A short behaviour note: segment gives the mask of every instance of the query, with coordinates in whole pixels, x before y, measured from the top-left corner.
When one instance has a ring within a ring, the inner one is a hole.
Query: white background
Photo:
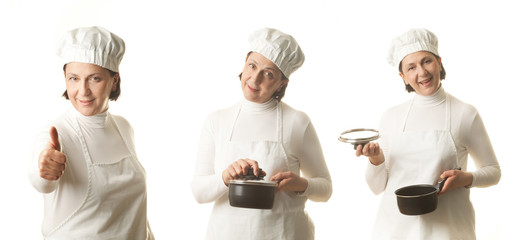
[[[110,105],[111,113],[125,116],[135,128],[138,155],[148,174],[148,216],[155,235],[159,239],[203,239],[212,204],[198,204],[192,197],[190,186],[200,132],[204,119],[209,112],[232,105],[242,98],[237,75],[241,72],[248,47],[247,36],[261,27],[273,27],[294,35],[306,55],[305,65],[291,76],[284,102],[308,114],[316,127],[333,180],[333,195],[327,203],[307,202],[307,210],[315,222],[317,239],[368,239],[380,197],[372,195],[363,178],[367,159],[355,157],[351,146],[337,141],[340,131],[356,127],[377,127],[383,110],[413,97],[406,92],[395,68],[385,62],[390,39],[414,27],[424,27],[434,32],[439,38],[439,51],[448,74],[443,83],[446,91],[477,108],[483,118],[502,169],[503,176],[499,185],[484,189],[473,189],[471,197],[475,207],[478,239],[513,239],[511,220],[512,209],[511,146],[512,125],[513,15],[506,1],[348,1],[276,1],[208,1],[155,1],[90,0],[78,1],[19,1],[7,0],[0,3],[0,98],[1,116],[0,132],[1,172],[0,225],[1,239],[41,239],[42,197],[29,183],[26,176],[26,165],[36,133],[72,105],[60,96],[65,88],[62,65],[54,53],[55,44],[63,32],[77,27],[100,25],[122,37],[126,41],[127,50],[120,68],[122,92],[120,99]]]

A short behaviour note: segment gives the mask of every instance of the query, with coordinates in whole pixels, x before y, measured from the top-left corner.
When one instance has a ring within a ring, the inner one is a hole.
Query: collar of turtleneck
[[[440,87],[437,92],[429,96],[424,96],[417,94],[415,95],[414,100],[414,104],[426,107],[435,106],[445,102],[446,98],[446,93],[442,86]]]
[[[276,109],[278,102],[276,99],[272,98],[271,99],[264,103],[258,103],[252,102],[246,99],[244,99],[243,98],[241,111],[252,113],[258,113],[267,112]]]
[[[73,108],[70,110],[72,114],[77,120],[80,124],[88,127],[97,128],[103,128],[105,125],[107,119],[108,111],[91,116],[86,116],[77,111],[75,108]]]

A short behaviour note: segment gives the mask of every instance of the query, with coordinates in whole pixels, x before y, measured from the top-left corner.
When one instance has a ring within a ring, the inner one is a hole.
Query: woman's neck
[[[107,119],[108,114],[108,110],[105,111],[101,113],[91,116],[86,116],[81,113],[74,108],[73,107],[71,111],[73,116],[82,124],[84,124],[91,127],[103,128]]]
[[[268,102],[260,103],[252,102],[246,99],[245,98],[242,102],[242,111],[244,111],[256,113],[267,112],[276,109],[277,105],[278,105],[278,101],[273,98],[272,98],[267,101]]]
[[[429,107],[430,106],[435,106],[445,102],[446,97],[446,93],[442,86],[433,94],[428,96],[425,96],[417,94],[416,94],[414,98],[415,100],[415,104],[417,105]]]

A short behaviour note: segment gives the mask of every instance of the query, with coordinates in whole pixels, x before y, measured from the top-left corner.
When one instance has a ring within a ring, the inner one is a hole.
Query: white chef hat
[[[405,56],[412,53],[420,51],[427,51],[439,56],[438,49],[438,40],[435,34],[426,29],[418,28],[416,29],[412,29],[393,39],[390,45],[388,57],[388,63],[394,66],[398,66]]]
[[[57,54],[65,63],[74,62],[88,63],[97,65],[115,72],[119,72],[119,66],[125,51],[125,43],[121,38],[105,29],[97,26],[87,27],[74,29],[65,33],[60,42],[57,48]]]
[[[305,57],[299,45],[293,37],[278,30],[270,28],[263,28],[252,33],[249,37],[250,51],[261,54],[274,63],[283,73],[287,78],[303,64]]]

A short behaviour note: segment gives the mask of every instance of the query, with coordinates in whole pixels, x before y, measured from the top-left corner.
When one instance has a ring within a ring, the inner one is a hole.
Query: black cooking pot
[[[400,188],[395,191],[398,207],[401,213],[407,215],[419,215],[428,213],[432,212],[437,209],[438,199],[438,194],[442,189],[447,179],[445,177],[442,181],[438,182],[435,186],[431,185],[425,184],[412,185]]]
[[[253,168],[250,168],[247,175],[235,180],[229,180],[229,201],[231,206],[236,207],[260,209],[272,209],[274,201],[275,192],[279,182],[273,181],[269,181],[263,180],[263,176],[261,173],[261,169],[258,170],[258,175],[256,176],[254,175]]]

